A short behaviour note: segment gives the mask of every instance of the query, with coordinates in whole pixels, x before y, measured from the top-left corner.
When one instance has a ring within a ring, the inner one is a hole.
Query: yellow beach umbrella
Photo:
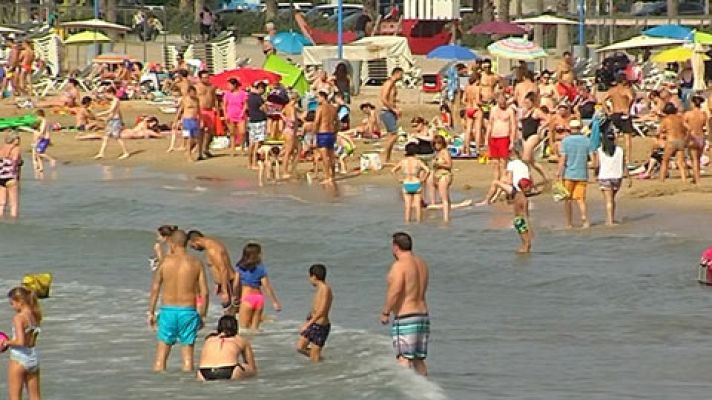
[[[687,61],[691,59],[693,55],[693,49],[688,47],[681,46],[665,50],[658,53],[651,58],[653,62],[660,63],[664,63],[683,62]],[[703,60],[710,59],[706,56],[702,56]]]
[[[104,34],[99,32],[84,31],[79,33],[72,35],[68,37],[64,40],[64,45],[72,44],[91,43],[95,42],[100,43],[107,43],[113,41]]]

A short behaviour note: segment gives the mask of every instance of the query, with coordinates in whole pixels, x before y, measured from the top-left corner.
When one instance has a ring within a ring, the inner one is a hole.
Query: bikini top
[[[36,341],[37,337],[41,331],[40,327],[38,326],[33,325],[29,324],[25,329],[25,333],[26,335],[30,335],[33,337],[33,341]],[[14,346],[15,349],[26,348],[30,348],[30,346]],[[16,337],[16,331],[14,327],[13,326],[12,331],[13,337]]]
[[[266,268],[263,264],[259,264],[253,268],[249,269],[245,268],[238,264],[237,264],[235,269],[239,274],[240,280],[240,284],[253,288],[260,288],[262,284],[261,279],[267,276],[267,272]]]

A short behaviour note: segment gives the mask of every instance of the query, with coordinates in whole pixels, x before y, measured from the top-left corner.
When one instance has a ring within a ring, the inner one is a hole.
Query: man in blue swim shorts
[[[193,86],[189,86],[185,94],[182,98],[175,118],[174,125],[181,121],[182,129],[182,135],[184,139],[188,161],[194,161],[193,154],[193,149],[197,147],[197,159],[203,159],[201,147],[195,145],[200,141],[201,127],[199,116],[200,102],[197,96],[197,89]]]
[[[205,318],[208,307],[208,287],[203,264],[196,258],[186,252],[187,236],[183,230],[176,230],[168,238],[170,253],[164,257],[155,272],[151,288],[147,317],[149,326],[156,331],[158,341],[153,369],[158,372],[166,370],[166,363],[172,347],[176,342],[183,346],[181,351],[183,364],[182,368],[184,372],[192,371],[194,364],[194,344],[199,330],[204,326]],[[162,288],[162,304],[156,317],[156,305]]]
[[[325,179],[323,183],[333,183],[335,171],[335,153],[336,133],[340,125],[337,108],[328,102],[328,93],[324,92],[319,92],[317,97],[319,105],[316,111],[315,119],[313,124],[316,134],[316,141],[321,157],[325,173]]]
[[[428,268],[426,263],[412,252],[412,239],[407,233],[398,232],[393,235],[392,252],[395,259],[387,278],[388,285],[386,299],[382,311],[380,320],[382,324],[387,324],[392,313],[393,317],[391,332],[393,347],[399,364],[413,369],[420,375],[427,376],[427,368],[425,361],[427,356],[430,331],[430,323],[426,301],[426,289],[428,285]]]
[[[403,68],[397,67],[393,69],[391,76],[384,83],[381,89],[380,98],[383,107],[380,114],[380,118],[386,129],[388,135],[385,146],[386,154],[385,164],[390,162],[393,148],[397,139],[398,127],[398,119],[400,118],[401,112],[397,105],[397,83],[403,79]]]

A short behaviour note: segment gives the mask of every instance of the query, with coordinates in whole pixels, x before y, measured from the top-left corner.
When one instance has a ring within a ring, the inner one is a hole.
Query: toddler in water
[[[518,183],[519,190],[513,186],[507,188],[508,193],[513,205],[514,214],[513,227],[519,235],[521,241],[521,245],[516,252],[520,253],[529,253],[531,249],[531,241],[533,233],[529,225],[529,202],[527,196],[531,193],[532,181],[526,178],[521,178]]]
[[[275,185],[280,178],[280,149],[278,146],[268,145],[263,145],[258,148],[257,153],[258,175],[258,183],[261,188],[264,184],[264,179],[265,173],[269,173],[269,177]]]
[[[39,125],[38,129],[34,131],[33,137],[32,152],[33,165],[36,173],[42,173],[44,169],[43,159],[47,159],[53,168],[56,164],[56,160],[47,154],[46,151],[50,143],[50,130],[46,119],[44,110],[39,110],[35,113],[39,118]]]

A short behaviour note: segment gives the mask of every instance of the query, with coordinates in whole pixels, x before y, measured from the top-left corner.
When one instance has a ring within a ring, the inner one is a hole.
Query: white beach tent
[[[518,19],[512,22],[516,24],[525,25],[578,25],[579,22],[574,20],[548,15],[541,15],[535,17]]]

